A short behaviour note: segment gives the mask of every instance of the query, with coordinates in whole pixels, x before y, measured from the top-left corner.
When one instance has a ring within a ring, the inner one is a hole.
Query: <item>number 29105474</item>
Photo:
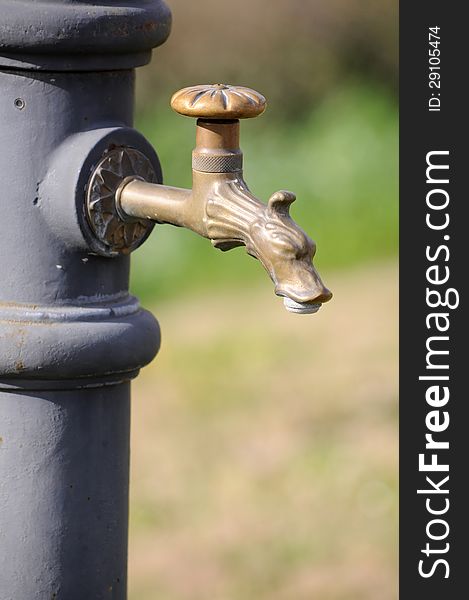
[[[441,110],[441,100],[440,96],[441,82],[441,55],[440,44],[441,42],[439,33],[441,28],[437,26],[428,28],[428,85],[431,91],[431,95],[428,102],[428,110],[432,112],[437,112]]]

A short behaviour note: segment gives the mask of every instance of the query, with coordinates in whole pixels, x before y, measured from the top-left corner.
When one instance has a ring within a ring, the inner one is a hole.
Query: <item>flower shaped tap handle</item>
[[[180,90],[173,95],[171,101],[171,107],[180,114],[206,120],[232,120],[256,117],[263,113],[266,107],[266,99],[258,92],[249,88],[240,86],[231,86],[223,84],[213,84],[211,85],[200,85],[188,87]]]

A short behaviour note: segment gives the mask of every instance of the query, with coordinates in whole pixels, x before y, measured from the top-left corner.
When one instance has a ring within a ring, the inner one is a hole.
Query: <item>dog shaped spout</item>
[[[313,260],[316,250],[316,245],[302,229],[294,222],[289,213],[290,206],[296,198],[294,193],[282,190],[272,195],[269,200],[266,209],[251,226],[251,239],[247,251],[258,258],[269,274],[275,286],[275,294],[288,298],[299,304],[323,304],[331,299],[332,294],[323,283],[313,264]]]
[[[202,236],[211,240],[213,246],[224,251],[240,246],[245,246],[248,254],[259,260],[273,281],[276,294],[284,298],[285,307],[292,312],[308,314],[316,312],[323,304],[331,299],[332,294],[324,285],[313,264],[316,246],[304,231],[294,222],[289,213],[290,207],[296,196],[290,191],[278,191],[271,196],[266,205],[251,193],[240,172],[228,173],[210,173],[194,172],[192,190],[172,187],[135,180],[126,183],[117,198],[119,210],[133,219],[147,218],[160,223],[168,223],[189,229]]]
[[[332,294],[324,285],[312,262],[316,249],[315,244],[303,230],[294,222],[289,213],[290,206],[297,197],[291,192],[282,190],[273,194],[266,205],[253,196],[242,179],[235,179],[218,188],[217,193],[209,199],[206,206],[208,236],[215,247],[226,250],[242,245],[246,246],[247,253],[260,261],[268,273],[275,286],[275,293],[279,296],[283,296],[286,308],[294,312],[316,312],[321,305],[331,299]]]

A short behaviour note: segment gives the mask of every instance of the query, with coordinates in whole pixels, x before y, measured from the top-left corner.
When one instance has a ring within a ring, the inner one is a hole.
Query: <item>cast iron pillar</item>
[[[147,160],[145,167],[155,182],[161,181],[160,165],[153,149],[132,127],[134,84],[134,68],[149,61],[151,49],[164,42],[170,31],[170,12],[162,0],[91,1],[71,0],[0,0],[0,251],[4,261],[0,281],[0,600],[64,600],[125,599],[126,591],[129,445],[129,381],[159,350],[158,322],[128,294],[129,256],[108,258],[102,255],[85,219],[86,182],[108,151],[124,146]],[[140,231],[142,241],[149,231]],[[128,166],[120,164],[122,174]]]

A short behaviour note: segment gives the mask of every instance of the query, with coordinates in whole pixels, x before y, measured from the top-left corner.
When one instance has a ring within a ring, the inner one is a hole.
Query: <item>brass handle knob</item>
[[[171,107],[180,114],[206,120],[232,120],[256,117],[264,112],[267,103],[265,98],[258,92],[246,87],[221,84],[214,84],[210,85],[200,85],[184,88],[175,93],[171,99]]]

